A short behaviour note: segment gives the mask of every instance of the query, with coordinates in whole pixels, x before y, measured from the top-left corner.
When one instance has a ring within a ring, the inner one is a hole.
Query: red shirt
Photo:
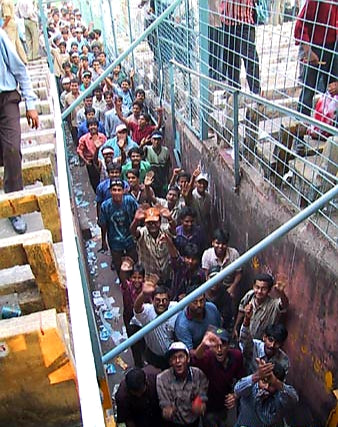
[[[305,42],[321,46],[334,44],[337,38],[338,24],[338,14],[337,12],[338,6],[333,4],[315,0],[307,0],[302,9],[298,17],[295,25],[294,36],[296,40],[296,44],[300,44],[301,42]]]
[[[103,133],[98,133],[98,137],[95,142],[94,142],[90,133],[88,132],[80,138],[79,143],[77,149],[77,153],[87,161],[89,161],[93,160],[96,150],[103,145],[106,141],[106,137]]]
[[[192,356],[192,365],[201,369],[206,375],[209,382],[208,394],[207,411],[214,411],[224,409],[224,404],[225,396],[233,391],[234,382],[244,376],[243,359],[241,351],[237,349],[228,349],[228,360],[226,366],[216,360],[214,353],[210,350],[206,350],[202,359],[198,359],[194,356]]]
[[[221,0],[219,8],[219,12],[221,16],[221,21],[226,25],[235,25],[245,23],[250,24],[254,24],[254,13],[253,15],[254,8],[254,4],[253,0]]]
[[[152,134],[152,133],[156,128],[156,126],[151,125],[147,125],[142,129],[140,129],[139,125],[136,123],[132,122],[128,122],[128,127],[132,132],[132,138],[136,143],[140,144],[143,138],[146,138]]]

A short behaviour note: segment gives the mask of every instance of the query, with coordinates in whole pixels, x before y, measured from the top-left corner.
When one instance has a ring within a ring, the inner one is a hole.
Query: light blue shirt
[[[16,90],[19,84],[22,96],[25,100],[27,110],[35,109],[35,104],[37,97],[33,90],[30,78],[28,74],[25,66],[17,54],[15,49],[4,30],[0,29],[0,92],[11,91]]]
[[[114,158],[121,156],[121,151],[117,143],[117,138],[116,136],[113,138],[108,140],[104,143],[100,149],[98,157],[101,160],[103,160],[102,150],[107,147],[113,148],[114,152]],[[128,135],[127,140],[127,144],[125,148],[125,152],[127,156],[130,149],[135,147],[137,148],[139,147],[137,143],[132,140]]]

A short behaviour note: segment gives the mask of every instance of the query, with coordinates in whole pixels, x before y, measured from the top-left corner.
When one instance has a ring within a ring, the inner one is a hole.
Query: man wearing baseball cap
[[[198,427],[201,415],[205,412],[207,399],[208,381],[205,375],[199,368],[189,366],[190,360],[189,350],[183,342],[173,342],[169,348],[168,353],[170,368],[164,371],[157,376],[157,391],[163,418],[168,421],[166,427],[181,426],[185,426]]]
[[[227,421],[227,414],[228,410],[233,408],[233,399],[232,397],[234,380],[238,380],[244,376],[243,358],[240,350],[229,348],[230,336],[228,332],[224,329],[210,326],[205,334],[201,343],[192,354],[192,364],[198,367],[204,372],[207,377],[209,382],[208,395],[208,399],[206,413],[203,418],[203,425],[206,427],[224,427],[229,424]]]

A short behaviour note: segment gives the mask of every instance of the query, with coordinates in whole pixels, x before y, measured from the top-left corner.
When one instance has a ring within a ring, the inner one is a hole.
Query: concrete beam
[[[35,184],[36,181],[41,181],[45,185],[54,185],[54,177],[52,164],[49,158],[47,159],[41,159],[34,161],[22,163],[22,170],[24,185],[30,185]],[[0,188],[3,188],[4,168],[0,166]]]
[[[0,218],[6,218],[17,215],[22,215],[38,211],[41,212],[42,220],[45,228],[52,232],[53,242],[58,242],[62,240],[61,233],[61,225],[58,207],[57,197],[55,193],[54,186],[50,185],[11,193],[6,193],[0,196]]]
[[[60,271],[53,247],[51,234],[49,230],[42,230],[40,231],[4,239],[0,239],[0,269],[13,267],[16,265],[22,265],[29,264],[42,297],[45,308],[56,308],[57,312],[66,311],[67,303],[66,290],[65,283]]]
[[[55,310],[47,310],[21,317],[0,321],[1,363],[1,376],[4,386],[0,388],[0,425],[20,427],[38,425],[56,427],[81,424],[80,404],[77,389],[77,377],[73,357],[69,343],[68,323],[65,314],[57,314]]]

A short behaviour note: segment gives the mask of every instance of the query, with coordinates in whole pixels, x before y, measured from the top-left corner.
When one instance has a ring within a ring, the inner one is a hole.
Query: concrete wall
[[[245,269],[245,273],[241,284],[243,293],[252,285],[252,277],[256,271],[270,271],[280,280],[286,282],[286,292],[290,300],[290,306],[287,316],[287,326],[290,334],[285,347],[291,361],[289,380],[297,389],[301,396],[301,403],[290,416],[288,421],[290,425],[308,427],[312,425],[317,427],[326,425],[331,410],[335,409],[336,401],[332,392],[336,388],[334,375],[337,365],[337,272],[338,266],[336,252],[324,237],[308,221],[256,257]],[[219,150],[212,141],[201,142],[184,126],[177,125],[181,140],[183,167],[191,172],[200,161],[203,167],[211,176],[211,190],[220,223],[229,228],[231,236],[230,245],[235,247],[242,253],[266,236],[291,217],[295,213],[262,179],[261,175],[242,164],[242,178],[238,195],[233,191],[234,179],[231,155],[224,150]],[[169,118],[166,127],[166,140],[171,133]]]

